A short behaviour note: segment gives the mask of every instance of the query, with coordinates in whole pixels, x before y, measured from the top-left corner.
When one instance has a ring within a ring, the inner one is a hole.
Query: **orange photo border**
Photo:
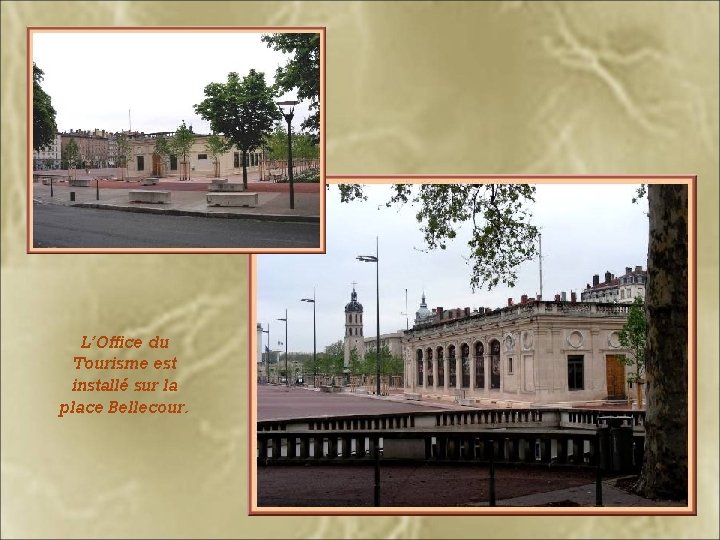
[[[257,377],[256,338],[257,310],[256,286],[257,280],[257,262],[255,256],[249,257],[248,268],[249,283],[248,352],[249,373],[248,384],[248,515],[253,516],[631,516],[697,516],[697,175],[460,175],[332,175],[327,178],[330,184],[349,183],[381,184],[398,183],[492,183],[573,184],[684,184],[688,186],[688,412],[690,420],[688,426],[688,505],[684,507],[542,507],[474,507],[470,508],[442,507],[263,507],[257,506],[257,463],[256,457],[257,410],[256,383]]]
[[[250,254],[254,253],[271,254],[325,254],[326,245],[325,203],[326,189],[326,111],[326,27],[322,26],[133,26],[83,26],[71,27],[49,26],[33,26],[26,29],[26,45],[27,49],[26,68],[26,146],[27,193],[26,208],[26,253],[31,254]],[[194,33],[229,32],[248,33],[320,33],[320,95],[319,99],[320,115],[320,219],[318,225],[320,232],[320,243],[318,248],[37,248],[33,246],[33,218],[32,195],[33,187],[32,128],[32,35],[40,32],[53,33],[108,33],[112,32],[173,33],[189,32]]]

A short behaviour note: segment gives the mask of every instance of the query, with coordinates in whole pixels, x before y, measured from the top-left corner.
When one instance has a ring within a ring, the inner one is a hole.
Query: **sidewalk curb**
[[[302,222],[309,223],[319,223],[320,219],[319,216],[296,216],[280,214],[242,214],[226,212],[204,212],[185,210],[156,208],[120,206],[98,203],[77,203],[69,206],[75,207],[122,211],[140,213],[164,214],[168,215],[234,219],[244,219],[272,221]]]

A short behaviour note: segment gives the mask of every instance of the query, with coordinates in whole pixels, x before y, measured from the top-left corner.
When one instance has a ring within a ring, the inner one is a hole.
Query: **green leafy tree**
[[[267,150],[267,158],[275,160],[288,160],[288,154],[287,131],[283,126],[278,125],[274,132],[268,135],[265,142],[265,147]],[[314,141],[313,137],[307,134],[301,133],[292,136],[293,157],[299,159],[319,159],[319,145]]]
[[[531,213],[528,207],[534,202],[535,187],[525,184],[422,184],[415,191],[413,185],[395,184],[393,195],[387,203],[387,207],[410,202],[419,203],[420,208],[416,215],[429,249],[446,249],[447,242],[456,237],[458,227],[464,223],[471,223],[472,233],[468,242],[469,260],[472,264],[470,282],[473,290],[485,286],[491,289],[502,283],[512,287],[516,283],[518,265],[536,256],[538,229],[530,223]],[[364,198],[361,185],[340,185],[341,198],[343,202]]]
[[[283,66],[276,69],[275,84],[286,93],[296,89],[298,100],[310,100],[309,110],[314,112],[302,123],[302,127],[312,135],[316,142],[319,140],[320,113],[319,108],[320,84],[320,33],[279,33],[262,36],[261,40],[274,50],[286,53],[293,53],[293,57]]]
[[[155,138],[154,152],[159,156],[161,165],[160,167],[159,176],[164,176],[164,172],[169,162],[172,151],[169,139],[165,135],[161,134]]]
[[[324,352],[318,355],[320,372],[325,376],[338,377],[342,374],[344,362],[344,347],[342,341],[337,341],[326,347]]]
[[[56,112],[52,105],[50,96],[44,91],[40,83],[42,83],[44,72],[33,62],[33,149],[36,150],[49,146],[53,143],[57,133],[56,116]]]
[[[79,163],[80,159],[80,153],[79,148],[74,138],[70,138],[64,149],[61,151],[64,168],[73,169],[77,167]]]
[[[170,140],[169,144],[172,154],[175,154],[181,157],[181,169],[180,180],[188,180],[190,179],[188,158],[192,147],[195,140],[195,136],[191,130],[187,127],[184,120]]]
[[[381,375],[385,376],[390,375],[397,375],[403,373],[403,363],[402,358],[392,355],[387,346],[382,346],[380,350],[380,367]],[[370,351],[366,352],[364,360],[364,375],[374,375],[378,372],[376,371],[377,355],[375,349]]]
[[[365,365],[365,359],[360,357],[356,348],[354,346],[350,352],[349,366],[350,374],[354,376],[363,375],[367,373]]]
[[[132,150],[130,142],[129,135],[124,133],[119,133],[116,138],[117,152],[118,156],[117,164],[121,169],[121,176],[123,175],[126,177],[130,175],[127,171],[131,157],[131,152]]]
[[[220,174],[219,158],[229,148],[223,137],[217,134],[213,133],[207,139],[205,147],[209,154],[212,156],[214,165],[214,176],[219,178]]]
[[[629,366],[635,366],[635,372],[628,375],[628,382],[635,383],[637,390],[638,407],[642,409],[643,403],[641,387],[643,382],[643,378],[645,363],[645,356],[647,336],[647,324],[642,297],[636,297],[633,303],[629,308],[628,318],[619,335],[619,341],[622,346],[631,350],[631,356],[622,356],[622,361]]]
[[[274,101],[276,91],[266,84],[264,74],[251,70],[242,80],[236,72],[229,73],[226,83],[210,83],[204,88],[205,99],[195,106],[196,113],[209,122],[214,133],[221,134],[242,153],[243,184],[247,189],[247,157],[249,152],[262,146],[267,134],[271,132],[274,122],[281,117]]]

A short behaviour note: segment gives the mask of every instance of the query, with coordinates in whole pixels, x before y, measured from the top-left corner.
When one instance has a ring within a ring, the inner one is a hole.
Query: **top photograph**
[[[325,239],[324,27],[132,28],[65,28],[37,27],[28,29],[28,136],[28,253],[324,253]]]

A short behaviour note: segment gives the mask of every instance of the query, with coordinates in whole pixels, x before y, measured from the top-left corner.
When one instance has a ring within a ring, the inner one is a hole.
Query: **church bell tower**
[[[350,363],[351,352],[354,348],[360,360],[365,354],[365,347],[363,333],[363,306],[357,300],[357,294],[353,282],[353,289],[351,295],[351,300],[345,307],[345,326],[344,349],[344,367],[349,369]]]

